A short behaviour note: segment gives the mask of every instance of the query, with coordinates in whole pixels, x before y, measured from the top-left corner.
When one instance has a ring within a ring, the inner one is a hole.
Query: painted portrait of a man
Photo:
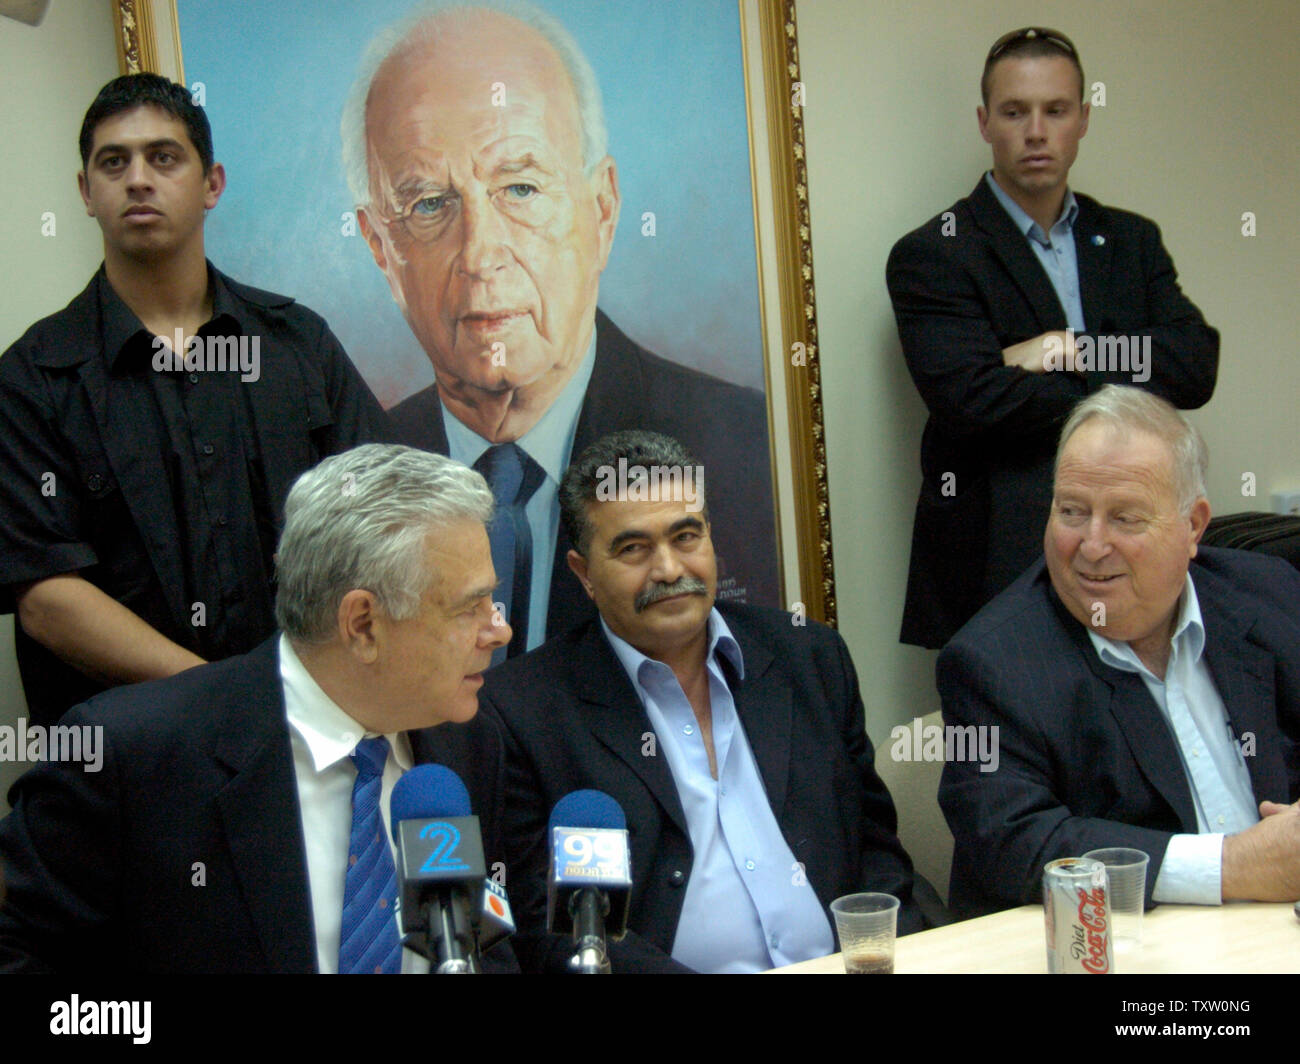
[[[248,183],[245,198],[232,188],[234,226],[212,225],[223,258],[243,256],[259,282],[320,306],[388,411],[395,440],[450,455],[482,471],[497,497],[499,515],[493,541],[502,605],[516,633],[513,654],[587,617],[591,605],[564,563],[570,545],[558,519],[558,484],[569,460],[591,441],[620,428],[647,428],[679,438],[707,471],[706,502],[721,569],[720,596],[778,605],[780,593],[745,117],[735,5],[702,5],[703,27],[663,19],[658,37],[647,4],[379,3],[352,15],[344,44],[328,4],[313,4],[309,25],[290,3],[252,46],[275,56],[273,80],[296,80],[312,89],[296,102],[251,86],[248,56],[236,63],[220,48],[221,4],[180,0],[187,83],[200,84],[214,113],[229,105],[242,115],[223,157]],[[613,83],[618,97],[608,126],[602,87]],[[700,107],[715,128],[681,120]],[[273,245],[251,234],[265,225],[280,235]],[[283,154],[265,152],[267,143],[289,144]],[[699,36],[683,55],[684,36]]]

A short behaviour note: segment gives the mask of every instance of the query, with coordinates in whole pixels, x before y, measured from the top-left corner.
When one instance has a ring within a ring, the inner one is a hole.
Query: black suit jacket
[[[616,430],[638,428],[660,432],[680,440],[704,464],[707,480],[707,500],[719,564],[719,598],[740,597],[754,604],[779,605],[780,593],[775,552],[775,525],[766,408],[763,395],[653,355],[632,341],[598,310],[596,316],[597,347],[594,366],[574,437],[572,455],[574,459],[590,444]],[[395,441],[441,453],[449,452],[436,386],[430,386],[389,410]],[[549,638],[595,616],[594,607],[568,569],[565,558],[572,545],[561,524],[554,556],[546,633]]]
[[[1039,901],[1042,867],[1051,860],[1106,846],[1134,847],[1149,853],[1148,902],[1171,834],[1198,832],[1193,800],[1170,728],[1139,676],[1103,665],[1082,626],[1064,609],[1041,560],[965,626],[938,657],[937,679],[947,725],[998,727],[998,770],[982,774],[977,763],[948,762],[938,796],[955,838],[949,905],[960,916]],[[1190,568],[1206,630],[1205,657],[1237,737],[1255,736],[1255,754],[1245,758],[1257,801],[1295,802],[1300,793],[1300,574],[1282,560],[1236,551],[1201,547]]]
[[[8,890],[0,911],[0,971],[303,973],[316,971],[316,949],[300,814],[275,636],[249,653],[156,682],[113,689],[64,715],[62,726],[102,725],[103,768],[89,773],[79,764],[43,762],[22,777],[9,792],[13,810],[0,825],[0,851]],[[410,734],[415,761],[447,763],[465,779],[482,825],[489,862],[498,849],[500,752],[494,728],[445,725]]]
[[[1051,492],[1052,464],[1061,425],[1076,402],[1108,383],[1137,385],[1186,410],[1208,402],[1216,380],[1219,339],[1182,291],[1156,225],[1142,216],[1106,207],[1076,192],[1079,208],[1074,231],[1081,298],[1089,336],[1150,337],[1149,380],[1135,383],[1131,370],[1033,373],[1003,364],[1002,349],[1049,331],[1067,328],[1066,315],[1048,277],[1025,238],[981,178],[971,195],[897,242],[888,260],[887,281],[908,368],[929,412],[920,451],[923,479],[915,519],[901,641],[932,647],[942,646],[981,605],[1008,585],[1039,555]]]
[[[670,957],[693,860],[689,831],[669,766],[664,757],[643,755],[652,726],[635,689],[595,620],[489,672],[481,699],[483,713],[501,721],[506,752],[506,823],[507,882],[520,931],[514,942],[524,969],[560,969],[572,944],[545,933],[548,819],[556,802],[574,789],[595,788],[615,797],[627,816],[633,875],[627,938],[610,949],[615,972],[683,970]],[[920,929],[920,916],[911,900],[912,866],[896,836],[896,815],[889,793],[875,772],[856,675],[842,638],[816,621],[797,628],[788,613],[762,607],[720,605],[720,609],[741,648],[746,677],[728,676],[738,713],[785,840],[824,905],[842,895],[869,889],[900,896],[899,933]]]

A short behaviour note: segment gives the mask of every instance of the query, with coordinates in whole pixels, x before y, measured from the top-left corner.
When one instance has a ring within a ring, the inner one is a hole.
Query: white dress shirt
[[[373,736],[329,698],[303,666],[287,637],[282,634],[279,641],[280,665],[307,860],[307,867],[319,970],[324,974],[337,974],[345,881],[352,820],[352,793],[356,772],[349,756],[361,739]],[[390,748],[382,779],[381,810],[387,839],[392,848],[389,806],[393,786],[402,773],[412,767],[412,753],[404,733],[386,735]],[[410,950],[402,949],[402,974],[428,972],[428,960]]]

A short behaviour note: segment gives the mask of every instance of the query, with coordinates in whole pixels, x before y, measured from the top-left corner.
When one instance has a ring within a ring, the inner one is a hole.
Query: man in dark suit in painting
[[[715,474],[723,598],[776,604],[778,591],[766,410],[762,395],[661,358],[639,347],[597,309],[599,281],[613,241],[621,204],[616,163],[608,153],[600,92],[590,66],[566,31],[544,12],[514,4],[465,8],[427,7],[372,41],[343,117],[344,161],[363,234],[413,332],[431,359],[437,382],[399,404],[390,412],[399,441],[448,454],[482,471],[492,485],[502,516],[493,533],[494,560],[502,581],[500,597],[515,633],[512,655],[592,615],[590,603],[563,570],[570,545],[559,523],[558,484],[571,456],[610,431],[638,427],[669,433],[696,449]]]

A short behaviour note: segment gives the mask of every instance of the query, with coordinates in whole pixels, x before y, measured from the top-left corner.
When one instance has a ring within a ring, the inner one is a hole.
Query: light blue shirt
[[[594,366],[596,339],[595,330],[582,363],[551,406],[531,429],[516,441],[517,445],[543,469],[545,478],[524,508],[532,538],[532,570],[530,588],[527,650],[531,650],[544,642],[553,562],[558,535],[559,517],[558,491],[560,481],[570,462],[573,442],[583,402]],[[450,457],[471,467],[493,444],[457,420],[443,402],[442,410]],[[509,574],[497,573],[499,582],[509,579]]]
[[[1059,217],[1048,234],[999,186],[990,170],[985,178],[990,189],[1018,228],[1026,237],[1031,248],[1044,268],[1066,315],[1068,326],[1078,334],[1086,331],[1078,275],[1076,247],[1073,230],[1078,213],[1078,204],[1072,192],[1067,189]]]
[[[1193,799],[1199,835],[1180,834],[1172,836],[1154,887],[1154,900],[1168,903],[1219,904],[1221,897],[1221,868],[1223,836],[1244,830],[1260,820],[1248,772],[1224,705],[1204,657],[1205,631],[1195,586],[1188,573],[1164,679],[1156,678],[1127,643],[1112,641],[1088,628],[1088,634],[1104,665],[1139,675],[1171,728]]]
[[[604,632],[642,701],[657,740],[657,755],[667,759],[687,822],[693,851],[693,862],[672,951],[673,958],[698,971],[712,973],[754,972],[832,953],[835,946],[828,917],[779,829],[719,659],[724,657],[741,679],[745,673],[740,647],[716,608],[709,616],[707,663],[717,781],[710,774],[707,752],[692,708],[670,666],[647,657],[610,631],[601,618]]]

